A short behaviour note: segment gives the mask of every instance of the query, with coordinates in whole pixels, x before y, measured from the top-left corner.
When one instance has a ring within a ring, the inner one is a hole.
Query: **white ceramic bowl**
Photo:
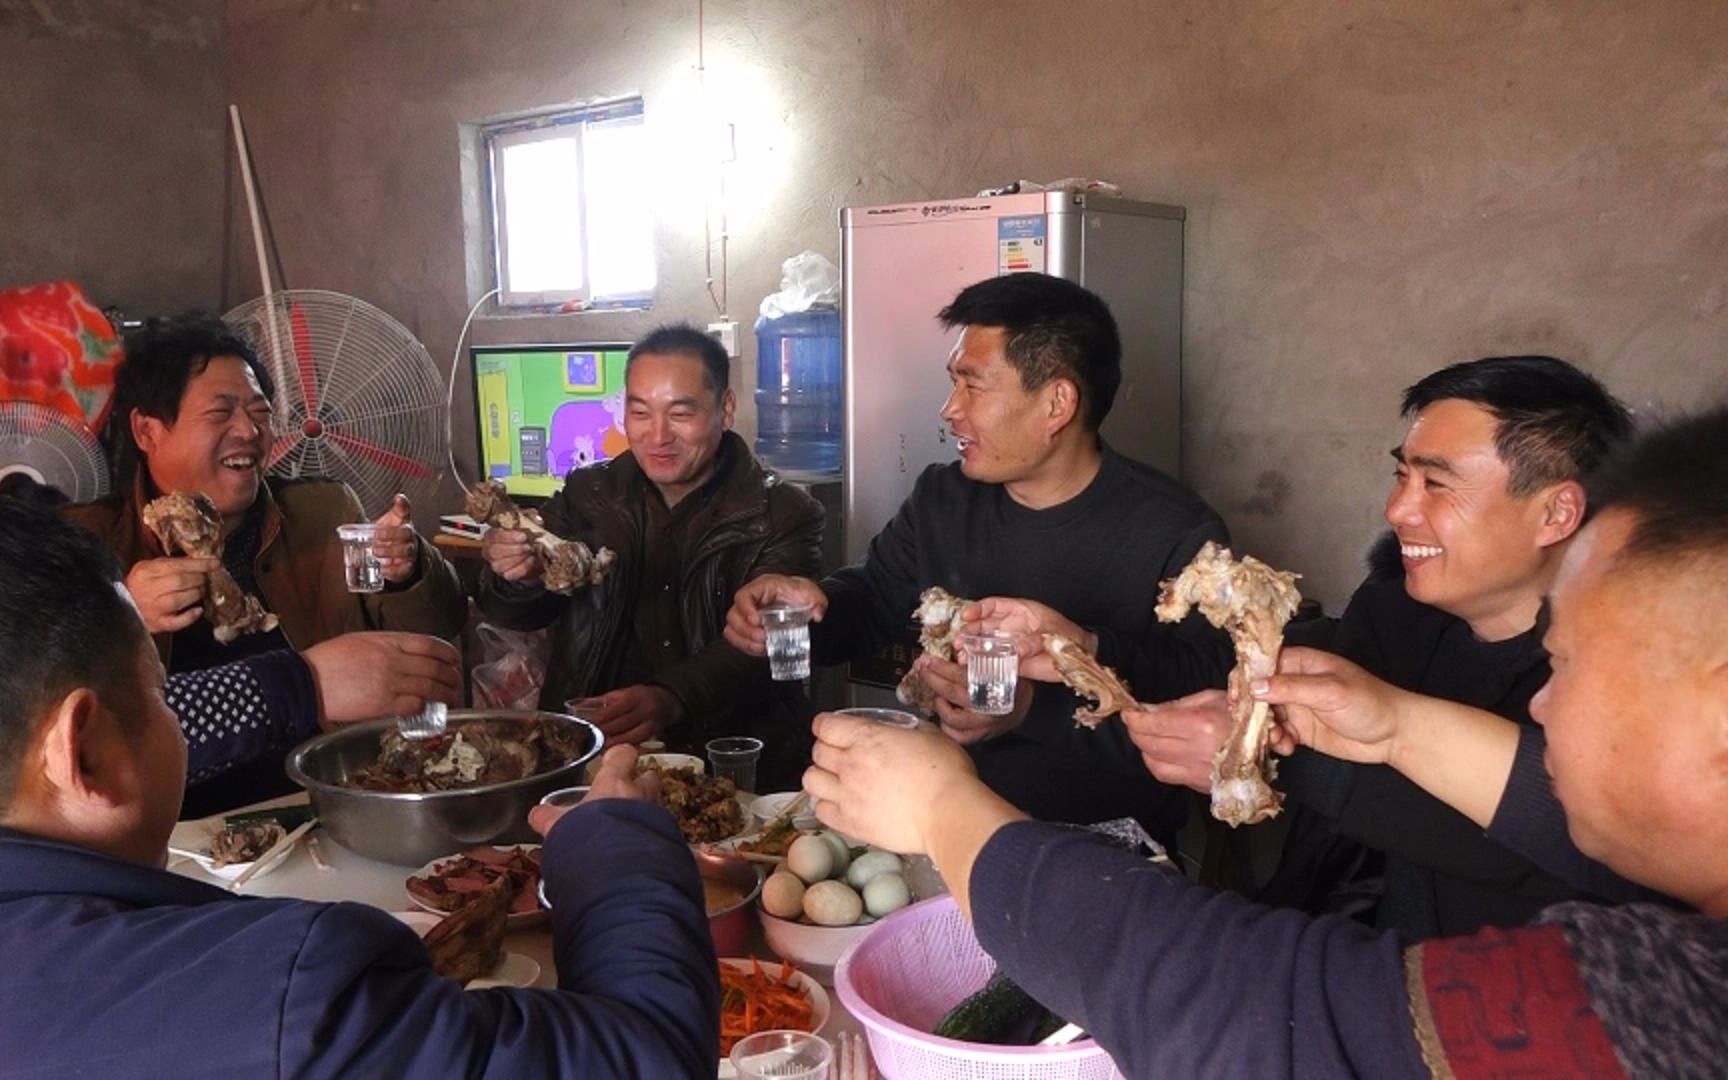
[[[789,961],[824,984],[831,984],[834,967],[845,952],[874,928],[876,922],[840,927],[828,927],[777,918],[768,914],[758,906],[765,942],[775,955]]]
[[[758,829],[765,826],[782,812],[788,804],[800,796],[800,792],[786,792],[759,796],[753,800],[749,808]],[[821,823],[813,812],[807,807],[796,815],[793,820],[794,827],[802,831],[811,831],[821,829]]]
[[[830,996],[818,981],[802,971],[796,971],[788,981],[795,987],[802,988],[808,994],[812,1007],[812,1033],[821,1035],[831,1018],[832,1006]],[[753,961],[747,958],[721,957],[718,962],[722,965],[746,971],[751,969]],[[735,1077],[736,1073],[729,1060],[723,1059],[719,1063],[719,1078]],[[763,971],[777,975],[780,967],[779,961],[761,960]]]
[[[707,765],[704,759],[693,755],[678,753],[648,753],[639,756],[638,761],[641,766],[651,766],[663,769],[692,769],[698,774],[706,774]]]
[[[208,852],[212,838],[223,829],[223,817],[219,815],[211,818],[178,822],[172,831],[169,840],[171,852],[193,860],[205,873],[219,880],[233,882],[253,865],[252,861],[231,863],[217,868]],[[254,881],[276,870],[301,845],[295,844],[282,849],[268,859],[249,880]]]

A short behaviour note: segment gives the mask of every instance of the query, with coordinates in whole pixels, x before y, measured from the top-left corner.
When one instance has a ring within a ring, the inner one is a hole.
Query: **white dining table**
[[[300,841],[279,865],[252,878],[237,890],[241,895],[289,898],[328,902],[348,901],[366,904],[390,912],[421,912],[406,893],[405,880],[417,869],[362,857],[337,843],[321,828],[314,828],[306,839],[315,841],[329,869],[319,867],[309,852],[306,840]],[[532,986],[543,988],[556,988],[557,978],[549,926],[512,930],[505,936],[504,949],[527,957],[537,964],[540,971]],[[864,1030],[829,987],[832,1013],[821,1034],[837,1045],[841,1032],[861,1038]],[[192,859],[170,857],[168,870],[225,889],[229,883],[209,873]],[[241,813],[308,804],[308,798],[304,792],[240,808],[228,813]],[[759,925],[750,952],[765,959],[775,959],[760,937]]]

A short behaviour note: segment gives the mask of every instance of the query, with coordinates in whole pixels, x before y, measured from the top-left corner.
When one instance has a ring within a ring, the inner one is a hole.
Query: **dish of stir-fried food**
[[[692,768],[658,768],[648,766],[659,774],[660,786],[659,802],[672,813],[689,843],[711,843],[730,838],[742,832],[745,826],[745,813],[737,798],[737,789],[731,780],[698,773]]]

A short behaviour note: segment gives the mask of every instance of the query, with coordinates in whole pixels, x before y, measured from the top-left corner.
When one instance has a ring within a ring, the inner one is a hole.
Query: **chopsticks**
[[[317,824],[317,818],[311,818],[287,834],[273,846],[253,861],[251,865],[228,885],[229,891],[236,892],[244,885],[265,865],[286,849],[295,844]]]
[[[874,1070],[866,1039],[863,1035],[842,1031],[837,1036],[838,1048],[836,1073],[838,1080],[871,1080],[878,1075]]]

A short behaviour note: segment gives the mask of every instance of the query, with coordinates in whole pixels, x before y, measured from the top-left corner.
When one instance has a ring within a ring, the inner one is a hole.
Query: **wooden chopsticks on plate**
[[[260,869],[277,856],[296,843],[317,824],[317,819],[313,818],[306,821],[287,834],[258,858],[228,885],[229,891],[237,891],[251,879]]]

